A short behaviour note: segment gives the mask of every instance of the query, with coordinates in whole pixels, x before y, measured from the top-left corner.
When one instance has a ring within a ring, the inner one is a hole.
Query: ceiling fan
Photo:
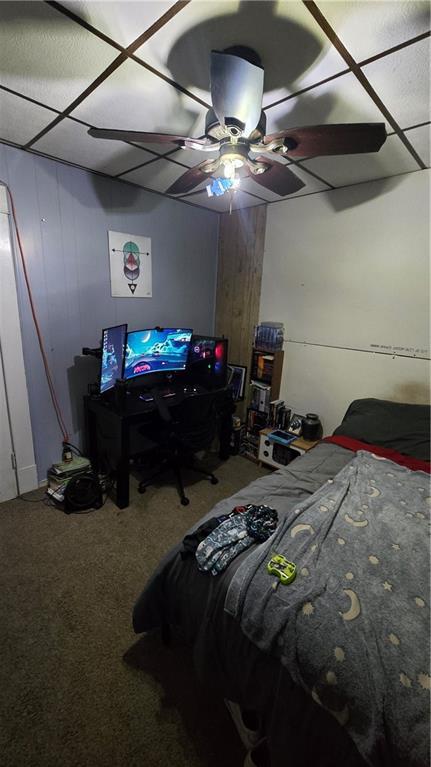
[[[217,155],[187,170],[167,190],[168,195],[186,194],[222,168],[224,177],[236,183],[240,177],[251,177],[256,183],[281,196],[297,192],[305,185],[287,165],[273,158],[277,155],[287,158],[310,158],[318,156],[377,152],[386,140],[385,123],[332,124],[285,129],[265,136],[266,117],[262,107],[264,72],[259,56],[248,47],[234,46],[221,51],[211,51],[210,75],[212,107],[207,111],[204,138],[196,138],[160,133],[89,128],[88,134],[96,138],[144,143],[175,144],[179,147]]]

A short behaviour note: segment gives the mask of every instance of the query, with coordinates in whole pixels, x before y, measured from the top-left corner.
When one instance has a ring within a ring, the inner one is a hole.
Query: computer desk
[[[145,452],[145,424],[152,428],[161,420],[155,402],[141,400],[137,389],[129,392],[124,392],[120,402],[113,397],[85,395],[84,400],[85,428],[85,450],[94,470],[106,472],[107,468],[115,474],[116,484],[115,495],[113,499],[120,510],[129,506],[129,483],[130,459]],[[230,454],[230,443],[234,406],[231,389],[224,388],[213,390],[214,398],[219,417],[219,455],[222,460],[226,460]],[[176,392],[175,396],[164,398],[168,407],[179,407],[185,398],[204,391],[203,387],[188,386],[175,386]]]

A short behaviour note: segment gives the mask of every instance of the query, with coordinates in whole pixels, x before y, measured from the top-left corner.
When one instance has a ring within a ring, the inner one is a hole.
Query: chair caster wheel
[[[181,499],[181,503],[184,507],[185,506],[189,505],[190,501],[188,498],[184,497],[182,498]]]
[[[215,477],[211,477],[210,480],[211,484],[214,485],[218,484],[219,480]]]
[[[138,488],[138,492],[141,494],[145,493],[146,489],[146,487],[144,486],[139,486]]]

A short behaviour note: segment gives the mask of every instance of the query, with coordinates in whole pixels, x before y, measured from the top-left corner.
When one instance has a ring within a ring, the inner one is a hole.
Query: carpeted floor
[[[121,512],[109,499],[102,508],[91,513],[67,516],[57,509],[19,499],[0,505],[0,624],[1,646],[0,679],[0,763],[5,767],[225,767],[241,767],[245,753],[223,703],[212,699],[195,681],[189,653],[183,648],[164,648],[157,636],[149,635],[142,640],[140,669],[129,667],[121,657],[138,640],[131,629],[131,611],[134,602],[159,559],[215,503],[266,472],[241,457],[232,457],[216,469],[220,482],[216,487],[203,480],[187,484],[190,506],[181,507],[174,485],[151,487],[140,497],[134,479],[131,505]],[[42,490],[25,497],[43,497]]]

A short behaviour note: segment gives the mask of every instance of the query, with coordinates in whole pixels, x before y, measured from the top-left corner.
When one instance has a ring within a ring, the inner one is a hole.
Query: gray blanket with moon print
[[[368,764],[377,764],[382,752],[394,754],[392,763],[420,767],[429,764],[429,562],[428,527],[430,508],[429,477],[362,450],[340,473],[295,508],[269,540],[248,556],[235,574],[226,598],[225,609],[241,621],[242,630],[259,648],[280,658],[294,680],[308,691],[316,702],[332,713],[347,730]],[[297,564],[298,575],[291,585],[282,585],[275,576],[268,574],[266,566],[272,553],[279,553]]]

